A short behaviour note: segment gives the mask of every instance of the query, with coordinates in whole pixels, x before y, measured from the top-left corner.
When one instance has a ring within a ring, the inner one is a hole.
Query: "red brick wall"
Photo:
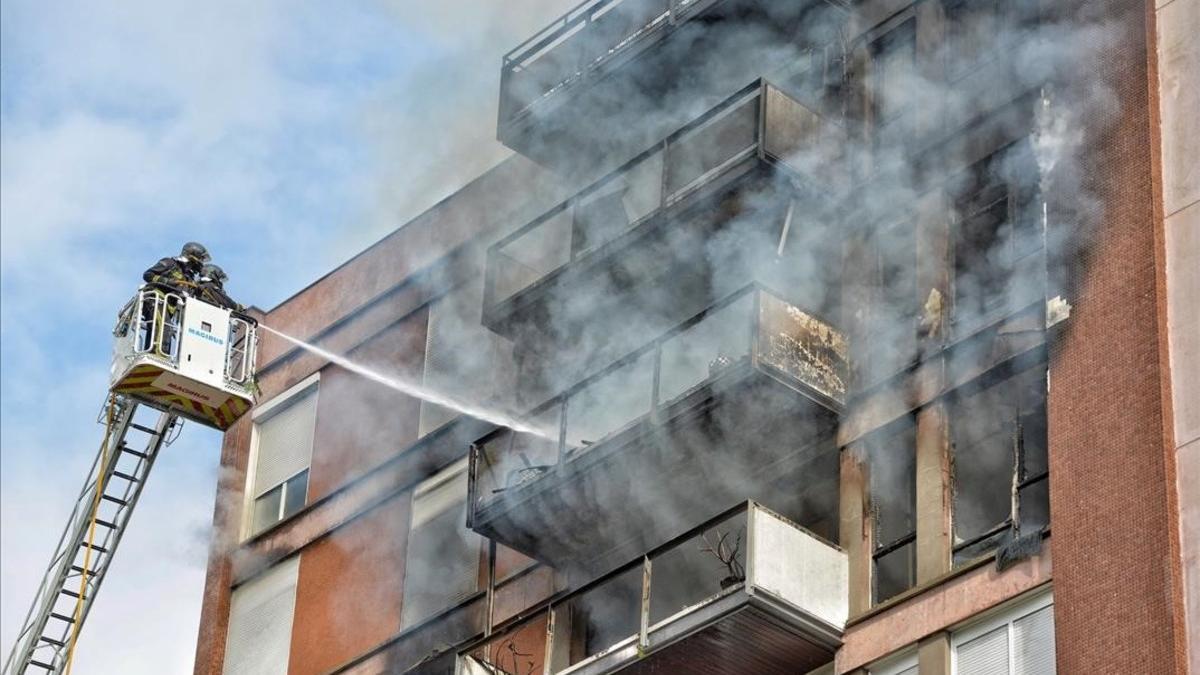
[[[399,628],[405,544],[410,502],[408,494],[389,501],[306,548],[301,555],[289,666],[290,675],[305,675],[323,673],[376,645],[395,633]]]
[[[241,496],[244,490],[246,457],[248,453],[252,423],[248,413],[225,432],[223,443],[209,555],[194,669],[195,675],[217,675],[222,672],[232,584],[232,564],[228,555],[236,545],[241,516]]]
[[[1100,51],[1091,72],[1112,86],[1118,98],[1113,105],[1095,110],[1087,120],[1091,187],[1103,196],[1103,217],[1080,234],[1089,239],[1089,248],[1069,269],[1066,293],[1075,310],[1051,343],[1050,431],[1051,492],[1058,671],[1065,673],[1175,673],[1176,661],[1172,612],[1167,479],[1164,458],[1160,385],[1163,370],[1158,347],[1157,305],[1162,301],[1156,292],[1146,48],[1144,6],[1140,3],[1104,2],[1125,31],[1117,48]]]

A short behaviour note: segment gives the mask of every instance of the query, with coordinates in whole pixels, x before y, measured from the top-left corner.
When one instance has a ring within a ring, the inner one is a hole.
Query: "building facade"
[[[572,10],[508,54],[502,64],[498,137],[518,154],[267,313],[262,322],[409,385],[394,390],[269,335],[259,347],[260,404],[225,434],[196,673],[767,673],[1200,673],[1200,306],[1199,35],[1200,1],[1050,3],[1043,0],[594,0]]]

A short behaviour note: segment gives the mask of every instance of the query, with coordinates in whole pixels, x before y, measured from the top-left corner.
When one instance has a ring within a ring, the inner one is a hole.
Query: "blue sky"
[[[502,53],[568,7],[560,0],[522,0],[492,4],[465,0],[340,3],[130,1],[105,3],[6,1],[0,7],[0,443],[0,649],[7,652],[103,433],[94,421],[105,396],[111,321],[150,263],[191,239],[205,243],[230,276],[229,290],[243,302],[269,308],[497,162],[507,152],[493,140],[497,75]],[[80,642],[77,673],[191,672],[221,436],[189,423],[178,441],[161,457]]]

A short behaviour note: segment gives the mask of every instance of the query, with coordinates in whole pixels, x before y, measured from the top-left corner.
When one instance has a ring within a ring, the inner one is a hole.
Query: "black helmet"
[[[206,263],[211,259],[206,247],[197,242],[188,242],[182,247],[181,256],[185,258],[192,263],[199,264]]]
[[[205,264],[202,269],[200,275],[202,281],[212,281],[222,285],[227,279],[227,274],[218,265],[212,264]]]

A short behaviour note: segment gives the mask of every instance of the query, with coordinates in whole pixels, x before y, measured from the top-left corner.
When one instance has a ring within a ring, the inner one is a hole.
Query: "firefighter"
[[[174,355],[181,316],[179,302],[169,296],[163,297],[160,292],[150,296],[143,295],[140,317],[141,348],[146,351],[158,351],[161,355],[170,357]],[[191,295],[196,288],[196,283],[204,265],[210,258],[206,248],[197,242],[188,242],[182,248],[179,256],[163,258],[142,274],[144,281],[164,286],[183,295]]]
[[[232,299],[225,291],[223,286],[228,277],[221,268],[214,264],[205,264],[202,268],[197,287],[196,297],[211,304],[227,309],[240,312],[244,311],[244,307]]]
[[[182,248],[180,256],[162,258],[142,275],[145,282],[161,284],[186,294],[190,294],[195,285],[204,264],[209,263],[210,257],[205,247],[197,242],[188,242]]]

